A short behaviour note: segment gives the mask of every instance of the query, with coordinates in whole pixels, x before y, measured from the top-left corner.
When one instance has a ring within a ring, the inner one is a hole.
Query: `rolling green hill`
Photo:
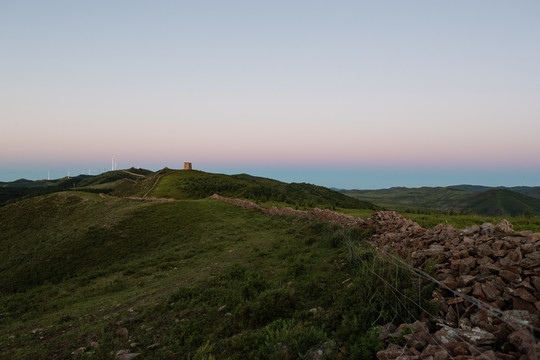
[[[429,188],[431,187],[415,188],[407,188],[401,187],[379,190],[341,190],[342,193],[362,200],[372,202],[379,206],[400,211],[429,211],[452,212],[463,212],[486,216],[519,216],[525,214],[540,215],[540,199],[523,194],[526,193],[534,194],[537,188],[529,187],[509,188],[518,189],[522,194],[505,188],[493,188],[477,186],[461,185],[459,186]]]
[[[491,187],[475,185],[458,185],[454,186],[447,187],[451,189],[462,190],[470,192],[483,192],[489,190],[495,189],[508,190],[521,194],[536,198],[540,198],[540,186],[526,186],[504,187]]]
[[[78,175],[80,176],[69,178],[64,178],[52,180],[40,180],[34,181],[25,179],[21,179],[11,182],[0,182],[0,206],[2,206],[23,199],[71,189],[88,177],[84,175]]]
[[[540,214],[540,199],[534,198],[508,190],[502,189],[493,189],[475,194],[467,198],[465,202],[462,205],[462,209],[469,212],[489,216],[498,216],[508,214],[512,216],[518,216],[524,214]]]
[[[464,201],[472,194],[466,191],[440,187],[433,188],[429,187],[415,188],[395,187],[394,188],[377,190],[342,190],[341,192],[347,195],[366,201],[370,201],[380,206],[401,210],[412,208],[436,209],[446,211],[453,209],[458,209],[461,202]]]
[[[117,197],[143,197],[170,198],[179,200],[194,199],[202,199],[217,193],[223,196],[247,199],[261,203],[277,203],[304,208],[312,207],[335,208],[377,209],[372,203],[356,199],[324,187],[303,183],[286,183],[275,180],[253,176],[245,174],[235,175],[216,174],[193,170],[174,170],[166,168],[156,172],[132,168],[127,170],[112,171],[95,176],[81,176],[69,179],[62,179],[54,182],[30,181],[7,183],[0,191],[0,206],[14,200],[70,189],[95,193],[102,193]]]
[[[373,327],[393,320],[401,322],[418,315],[407,298],[396,298],[392,289],[380,288],[380,279],[369,274],[374,271],[385,276],[404,293],[413,286],[413,278],[376,258],[374,250],[361,244],[370,231],[350,231],[326,223],[270,216],[211,199],[171,201],[142,201],[85,192],[69,191],[33,197],[0,207],[0,359],[111,359],[119,350],[128,349],[146,359],[180,358],[193,359],[283,359],[310,358],[320,349],[330,358],[371,358],[382,346]],[[242,176],[237,181],[260,181]],[[426,288],[425,293],[428,299],[432,289]],[[203,178],[205,174],[193,173]]]
[[[189,199],[199,199],[208,197],[216,193],[223,196],[247,199],[259,202],[274,202],[309,207],[330,207],[353,208],[376,209],[372,203],[352,198],[324,187],[303,183],[285,183],[270,179],[252,176],[246,174],[232,175],[213,174],[194,170],[176,170],[163,174],[156,186],[148,195],[160,198]]]
[[[536,198],[540,198],[540,187],[538,186],[534,187],[522,186],[518,186],[520,187],[516,187],[506,188],[509,190],[525,195]]]

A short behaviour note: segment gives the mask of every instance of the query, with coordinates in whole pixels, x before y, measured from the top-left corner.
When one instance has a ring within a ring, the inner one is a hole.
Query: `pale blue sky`
[[[231,173],[239,171],[290,181],[302,181],[344,188],[368,188],[472,183],[490,185],[537,185],[540,174],[540,118],[540,2],[534,1],[169,1],[0,1],[0,181],[23,177],[44,178],[50,168],[57,177],[91,168],[95,172],[109,168],[111,156],[119,159],[119,167],[139,166],[153,169],[182,166],[183,161],[192,161],[198,169]]]

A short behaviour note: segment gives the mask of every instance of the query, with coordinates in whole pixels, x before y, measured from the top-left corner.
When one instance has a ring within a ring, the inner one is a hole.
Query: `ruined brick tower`
[[[192,163],[190,162],[184,162],[184,170],[192,170]]]

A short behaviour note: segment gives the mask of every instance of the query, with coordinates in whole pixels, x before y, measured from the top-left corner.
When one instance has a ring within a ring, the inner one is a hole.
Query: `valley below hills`
[[[464,185],[457,186],[409,188],[399,187],[377,190],[339,190],[344,194],[365,201],[370,201],[382,207],[395,210],[424,211],[434,211],[473,214],[484,216],[527,216],[540,215],[540,187],[491,187]]]
[[[92,176],[36,181],[22,180],[0,185],[0,359],[399,359],[536,359],[540,353],[540,227],[538,188],[485,188],[466,185],[446,188],[392,189],[371,191],[351,190],[338,191],[305,183],[287,183],[245,174],[233,175],[214,174],[201,171],[165,169],[154,171],[131,168]]]

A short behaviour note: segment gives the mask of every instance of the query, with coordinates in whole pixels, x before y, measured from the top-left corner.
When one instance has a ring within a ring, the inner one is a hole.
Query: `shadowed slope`
[[[540,199],[534,198],[508,190],[500,189],[494,189],[476,194],[470,197],[463,203],[462,208],[467,211],[490,216],[495,216],[509,214],[512,216],[517,216],[528,213],[533,214],[540,214]]]

